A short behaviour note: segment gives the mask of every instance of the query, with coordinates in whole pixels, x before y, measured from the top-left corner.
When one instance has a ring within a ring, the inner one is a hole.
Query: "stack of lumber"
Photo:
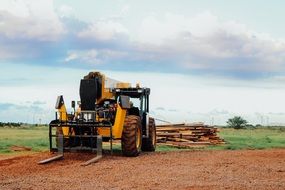
[[[176,124],[158,125],[156,128],[157,138],[157,142],[176,147],[182,148],[202,146],[213,145],[223,144],[225,143],[223,139],[219,138],[218,134],[217,136],[218,128],[216,127],[206,125],[203,123],[192,123],[190,124]]]

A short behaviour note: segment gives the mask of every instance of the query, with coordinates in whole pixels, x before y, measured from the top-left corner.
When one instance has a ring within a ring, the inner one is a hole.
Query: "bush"
[[[246,120],[239,116],[235,116],[235,117],[228,119],[227,123],[228,125],[228,127],[236,129],[241,129],[246,128],[248,122]]]

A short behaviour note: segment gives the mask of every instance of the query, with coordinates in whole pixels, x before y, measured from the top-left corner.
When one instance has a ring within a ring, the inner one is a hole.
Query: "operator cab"
[[[130,115],[135,115],[139,116],[142,120],[142,123],[143,135],[146,135],[146,130],[149,114],[149,102],[150,88],[115,88],[114,90],[113,88],[113,93],[115,93],[116,99],[123,99],[120,97],[129,97],[130,107],[128,110],[127,114]]]

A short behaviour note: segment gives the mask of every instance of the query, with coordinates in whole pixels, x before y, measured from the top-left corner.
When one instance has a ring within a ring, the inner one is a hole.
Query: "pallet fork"
[[[58,147],[57,155],[38,162],[38,164],[46,164],[54,161],[59,160],[64,158],[64,151],[63,136],[61,133],[58,137],[59,140]],[[102,158],[102,136],[98,135],[96,139],[97,139],[96,144],[96,157],[93,158],[81,164],[81,166],[85,166],[89,165],[98,161]]]
[[[38,164],[44,164],[49,163],[53,161],[63,159],[64,155],[63,150],[63,136],[61,133],[58,137],[59,141],[58,146],[58,151],[56,156],[43,160],[38,162]]]

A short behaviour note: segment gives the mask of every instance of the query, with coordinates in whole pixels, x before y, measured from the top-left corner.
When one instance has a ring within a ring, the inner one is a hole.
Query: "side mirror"
[[[119,96],[119,100],[120,106],[124,109],[129,109],[131,107],[130,102],[130,97],[129,96],[121,95]]]
[[[71,107],[75,109],[76,104],[75,101],[71,101]]]

